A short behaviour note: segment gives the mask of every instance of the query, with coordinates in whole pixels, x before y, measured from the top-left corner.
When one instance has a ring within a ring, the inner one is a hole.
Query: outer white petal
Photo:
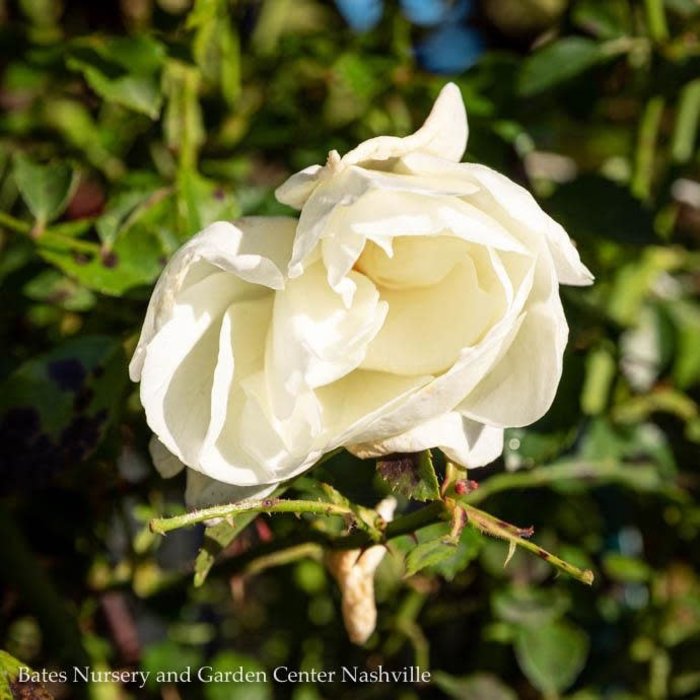
[[[347,168],[330,179],[325,179],[321,181],[302,209],[294,241],[292,255],[287,272],[291,278],[299,276],[305,267],[316,259],[314,251],[332,216],[337,214],[336,207],[342,214],[343,207],[357,199],[371,187],[371,182],[359,168]]]
[[[147,347],[153,337],[169,319],[178,294],[217,270],[226,270],[242,280],[273,289],[279,289],[284,286],[285,272],[289,259],[297,223],[295,219],[284,217],[251,217],[237,221],[236,225],[226,222],[216,222],[195,236],[177,251],[161,274],[151,297],[137,347],[129,367],[131,381],[139,381]]]
[[[211,417],[207,433],[197,461],[192,467],[213,478],[225,482],[245,485],[275,480],[275,473],[266,463],[255,459],[244,447],[241,422],[246,400],[246,395],[241,383],[263,368],[266,338],[272,315],[273,294],[261,298],[232,304],[224,315],[220,332],[218,355],[211,394]]]
[[[468,173],[481,187],[480,193],[474,196],[475,201],[481,200],[481,206],[495,216],[493,202],[521,226],[544,238],[553,261],[560,283],[580,286],[592,284],[594,277],[581,261],[577,251],[564,229],[542,210],[529,192],[501,174],[483,165],[468,165]]]
[[[211,506],[263,498],[272,493],[279,484],[257,484],[253,486],[242,486],[220,482],[189,468],[187,472],[187,482],[185,496],[186,505],[190,508],[197,509]]]
[[[528,309],[517,334],[507,351],[500,360],[459,406],[461,412],[472,419],[503,427],[517,427],[529,425],[544,415],[554,399],[562,370],[562,358],[568,335],[568,329],[558,297],[553,297],[549,303],[542,303]]]
[[[168,449],[186,464],[195,465],[210,422],[210,406],[214,369],[218,351],[220,319],[226,308],[251,287],[227,273],[218,271],[188,288],[177,296],[170,318],[144,348],[142,367],[140,393],[149,426]]]
[[[460,161],[466,148],[468,133],[468,128],[466,112],[459,88],[454,83],[448,83],[441,91],[428,117],[422,127],[412,135],[402,138],[386,136],[377,137],[364,142],[344,156],[341,162],[345,165],[357,164],[369,161],[380,161],[403,156],[414,151],[420,151],[456,162]]]
[[[434,447],[440,448],[449,458],[462,465],[471,468],[483,466],[498,458],[503,450],[503,429],[484,425],[468,419],[456,412],[450,412],[426,422],[400,435],[375,442],[349,446],[347,450],[362,458],[372,457],[394,453],[411,453]]]

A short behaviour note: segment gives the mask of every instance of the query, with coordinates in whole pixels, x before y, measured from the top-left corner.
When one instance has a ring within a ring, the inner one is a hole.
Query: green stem
[[[650,36],[655,42],[660,43],[665,41],[669,38],[669,34],[664,5],[664,0],[644,0],[645,9],[648,27]]]
[[[63,248],[67,247],[77,251],[95,254],[99,253],[101,247],[96,243],[82,240],[51,229],[42,230],[38,236],[32,235],[35,229],[28,223],[20,220],[4,212],[0,211],[0,225],[15,232],[29,237],[36,241],[40,241],[43,247],[57,246]]]
[[[32,229],[31,225],[16,218],[4,212],[0,211],[0,225],[17,233],[20,233],[24,235],[29,235]]]
[[[273,556],[280,552],[297,551],[299,547],[313,545],[333,549],[359,549],[378,543],[367,533],[359,530],[342,537],[333,537],[321,531],[311,530],[298,535],[261,544],[233,558],[218,561],[213,567],[219,573],[229,575],[244,571],[248,571],[250,567],[254,567],[257,560],[271,561]],[[448,520],[450,516],[449,508],[441,501],[435,501],[414,512],[402,516],[388,523],[384,531],[381,541],[385,543],[397,537],[413,534],[418,529],[442,520]]]
[[[90,241],[86,241],[68,236],[64,234],[57,233],[47,228],[42,234],[40,238],[42,247],[49,247],[53,246],[63,248],[69,248],[76,251],[94,254],[98,254],[101,249],[100,245]]]
[[[679,98],[671,150],[674,162],[683,164],[689,162],[693,157],[698,128],[700,121],[700,78],[686,84],[682,90]]]
[[[306,513],[324,515],[354,516],[353,510],[347,506],[319,501],[267,498],[259,501],[244,502],[211,507],[168,518],[158,518],[151,520],[149,524],[152,531],[159,534],[163,534],[176,529],[190,526],[210,520],[220,518],[231,519],[238,515],[253,513],[290,513],[299,514]]]
[[[650,198],[654,171],[655,152],[665,104],[665,99],[658,95],[649,99],[644,109],[639,128],[636,150],[634,174],[631,185],[632,193],[643,201]]]
[[[264,556],[257,556],[245,569],[245,573],[251,575],[259,573],[269,568],[288,564],[303,558],[308,558],[321,559],[323,553],[323,549],[320,545],[312,543],[304,543],[271,553]]]

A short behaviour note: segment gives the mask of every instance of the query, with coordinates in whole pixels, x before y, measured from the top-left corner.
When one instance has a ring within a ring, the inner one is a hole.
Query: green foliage
[[[41,228],[61,213],[67,205],[75,180],[72,169],[69,164],[41,165],[31,162],[28,158],[18,154],[15,158],[13,172],[16,185],[26,204]]]
[[[341,452],[275,497],[338,507],[329,518],[320,508],[260,517],[256,511],[162,537],[147,529],[153,517],[185,517],[183,475],[166,482],[153,471],[143,413],[125,371],[152,286],[174,250],[207,224],[244,215],[289,213],[272,192],[289,174],[379,134],[407,135],[421,122],[444,80],[418,66],[412,46],[434,30],[411,25],[398,3],[387,2],[378,28],[354,36],[332,3],[319,0],[145,0],[114,3],[23,1],[0,4],[0,283],[3,301],[0,311],[0,518],[4,540],[0,570],[0,646],[37,669],[88,662],[95,668],[182,672],[202,666],[269,672],[267,683],[180,683],[177,694],[199,700],[224,698],[490,698],[694,698],[700,693],[700,587],[698,473],[700,434],[700,308],[697,297],[700,262],[698,38],[700,9],[694,0],[480,2],[475,25],[489,47],[473,68],[453,78],[465,97],[471,126],[467,161],[480,161],[524,184],[571,235],[597,280],[591,289],[561,289],[570,329],[560,388],[552,410],[535,425],[507,431],[504,457],[487,470],[456,474],[437,451],[367,462]],[[324,550],[330,541],[361,549],[386,537],[388,552],[376,574],[378,628],[362,650],[345,641],[338,588],[325,567]],[[417,663],[433,671],[431,685],[273,684],[270,669],[337,669],[342,665],[397,669]],[[460,508],[477,507],[514,538],[535,531],[527,541],[597,575],[591,589],[555,572],[544,554],[534,555],[483,534],[484,522],[460,521]],[[114,683],[77,689],[88,697],[155,698],[165,694],[154,679],[144,691]],[[381,522],[373,508],[390,493],[399,501],[392,523]],[[475,492],[458,496],[454,480],[481,482]]]
[[[558,621],[543,624],[537,627],[525,626],[519,629],[515,644],[515,651],[522,670],[534,686],[546,694],[558,693],[570,687],[584,666],[588,650],[588,639],[583,631],[569,623]]]

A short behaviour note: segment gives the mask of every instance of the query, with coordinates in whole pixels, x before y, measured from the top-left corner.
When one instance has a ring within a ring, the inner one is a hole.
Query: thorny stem
[[[514,543],[530,551],[560,570],[588,585],[592,585],[595,576],[592,571],[580,569],[559,558],[523,537],[533,534],[529,529],[520,531],[514,530],[514,526],[468,504],[462,504],[458,506],[464,509],[470,521],[481,531]]]
[[[527,540],[533,533],[527,528],[518,528],[479,509],[474,505],[497,493],[509,490],[529,488],[590,480],[596,483],[619,482],[643,490],[664,490],[657,480],[648,478],[648,465],[638,464],[632,469],[627,469],[612,461],[572,461],[526,471],[496,475],[480,485],[479,489],[455,499],[446,496],[378,528],[377,533],[359,529],[344,536],[334,537],[318,530],[312,530],[294,537],[280,539],[258,545],[255,549],[219,563],[216,568],[225,573],[258,570],[258,566],[266,568],[297,558],[305,552],[318,552],[319,548],[348,549],[363,548],[379,541],[384,543],[403,535],[410,535],[421,528],[442,521],[454,521],[455,509],[461,509],[466,513],[469,523],[486,533],[527,549],[560,570],[589,585],[593,582],[593,572],[575,567]],[[357,521],[357,517],[351,506],[317,501],[270,498],[259,501],[212,508],[170,518],[161,518],[151,522],[153,531],[163,533],[212,518],[237,518],[237,522],[261,512],[283,512],[339,515]],[[668,487],[667,497],[678,497],[672,487]]]
[[[447,498],[433,502],[416,511],[403,516],[387,524],[379,540],[385,543],[399,536],[411,534],[423,527],[441,520],[451,520],[456,509],[464,510],[471,524],[481,531],[514,543],[532,552],[556,568],[589,585],[593,582],[593,573],[588,570],[582,570],[564,561],[524,538],[532,534],[531,530],[518,528],[470,505]],[[150,524],[152,531],[163,534],[178,528],[191,525],[215,518],[231,518],[235,515],[254,513],[309,513],[323,515],[337,515],[354,518],[354,511],[348,506],[318,501],[269,498],[258,501],[213,507],[173,517],[152,520]],[[245,554],[228,561],[224,567],[227,572],[256,569],[256,561],[260,560],[263,569],[289,560],[286,554],[296,559],[300,546],[315,543],[336,549],[350,549],[359,548],[374,543],[369,533],[358,530],[346,536],[332,539],[320,532],[308,532],[302,540],[275,541],[259,547],[249,556]]]
[[[252,513],[291,513],[298,514],[305,513],[327,515],[354,516],[354,512],[350,507],[321,501],[266,498],[259,501],[246,501],[234,504],[221,505],[199,510],[168,518],[157,518],[150,521],[150,530],[156,533],[163,534],[176,529],[219,518],[230,519],[238,515]]]

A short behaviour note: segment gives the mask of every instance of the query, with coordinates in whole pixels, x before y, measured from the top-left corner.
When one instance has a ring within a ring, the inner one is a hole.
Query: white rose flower
[[[325,166],[313,166],[293,176],[277,190],[278,199],[301,210],[300,218],[253,218],[213,224],[190,240],[170,261],[155,288],[130,370],[133,381],[141,381],[141,398],[149,425],[159,440],[153,446],[154,460],[164,474],[172,474],[183,464],[189,467],[188,500],[198,505],[263,495],[315,463],[324,454],[341,445],[362,457],[439,447],[452,459],[471,468],[486,464],[501,454],[504,428],[528,425],[548,411],[559,383],[568,330],[558,292],[559,284],[585,285],[593,281],[564,230],[542,211],[531,195],[506,177],[482,165],[460,163],[467,142],[467,115],[457,86],[445,86],[424,125],[408,138],[373,137],[342,157],[332,151]]]

